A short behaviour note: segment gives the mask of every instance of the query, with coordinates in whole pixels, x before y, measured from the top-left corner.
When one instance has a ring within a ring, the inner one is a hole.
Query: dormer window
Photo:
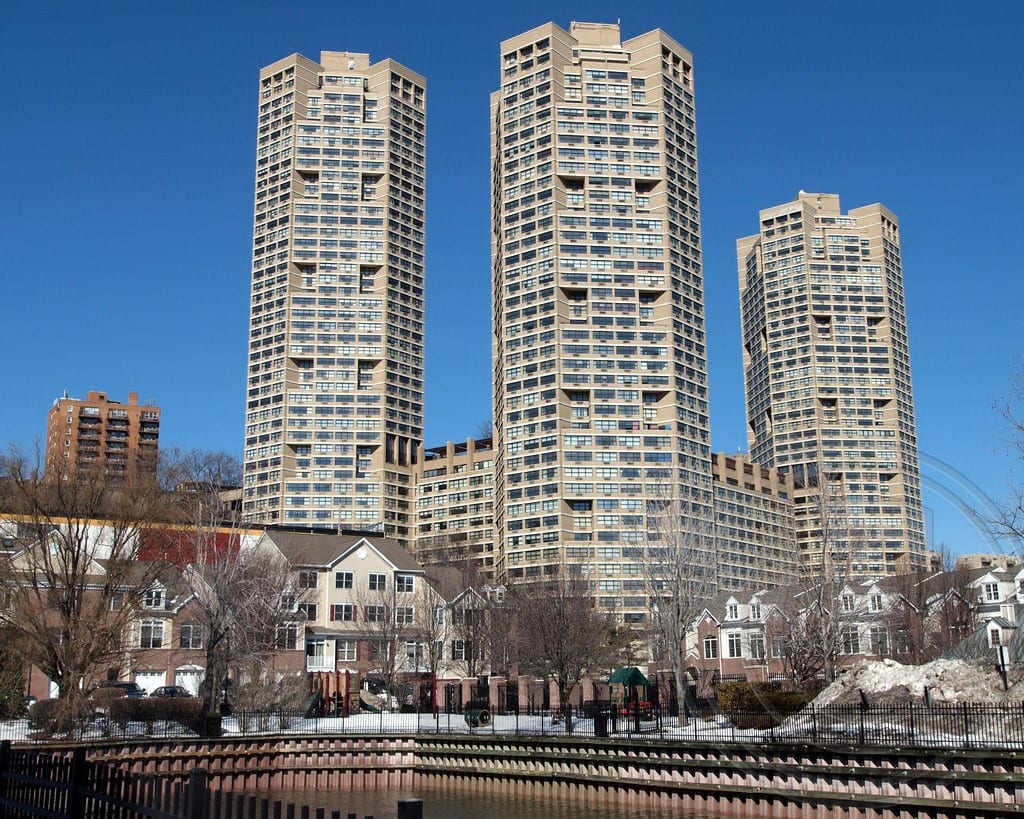
[[[738,604],[734,603],[728,603],[726,609],[726,619],[731,620],[735,620],[739,618]]]
[[[840,607],[842,612],[849,613],[855,611],[855,602],[853,594],[849,593],[844,593],[840,599]]]
[[[762,614],[761,605],[756,602],[752,602],[750,606],[750,616],[752,620],[758,621],[762,619]]]
[[[163,607],[164,603],[164,589],[150,589],[145,592],[142,598],[142,607],[148,609],[158,609]]]
[[[986,602],[998,602],[1000,598],[999,591],[999,583],[991,582],[983,584],[982,589],[982,599]]]
[[[878,612],[882,611],[883,603],[883,599],[881,593],[872,593],[869,598],[869,607],[871,612]]]

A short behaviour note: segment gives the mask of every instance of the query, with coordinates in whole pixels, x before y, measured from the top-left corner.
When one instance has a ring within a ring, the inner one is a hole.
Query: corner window
[[[396,576],[396,591],[400,593],[409,593],[414,591],[414,576],[411,575],[400,574]]]

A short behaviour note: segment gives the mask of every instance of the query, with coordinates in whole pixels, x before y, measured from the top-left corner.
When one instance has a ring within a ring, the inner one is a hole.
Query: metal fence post
[[[10,766],[11,750],[12,745],[11,740],[0,741],[0,799],[7,797],[7,774]]]
[[[397,819],[423,819],[423,803],[422,799],[416,798],[406,798],[398,800],[397,805]]]
[[[207,805],[209,800],[208,781],[208,773],[202,768],[194,768],[189,773],[186,795],[185,815],[186,819],[205,819]]]
[[[76,819],[85,815],[85,794],[88,776],[88,762],[86,758],[86,749],[82,747],[76,747],[73,752],[71,766],[67,804],[67,816],[71,819]]]
[[[965,747],[970,747],[970,730],[969,707],[967,702],[962,703],[964,738]]]

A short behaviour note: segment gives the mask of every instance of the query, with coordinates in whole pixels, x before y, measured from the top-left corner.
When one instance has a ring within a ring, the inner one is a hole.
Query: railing
[[[47,751],[34,748],[14,748],[8,739],[0,742],[0,815],[6,819],[80,819],[84,817],[100,817],[118,819],[209,819],[213,817],[232,817],[246,819],[287,816],[291,819],[327,819],[325,810],[251,795],[209,790],[207,771],[196,767],[184,777],[131,774],[116,763],[88,760],[84,746],[68,750]],[[398,819],[422,819],[422,800],[403,799],[398,802]],[[331,810],[330,819],[341,819],[342,810]]]
[[[665,715],[657,707],[636,712],[589,707],[562,711],[501,712],[479,707],[465,713],[357,713],[347,717],[307,716],[301,711],[237,711],[230,716],[209,718],[204,726],[188,725],[173,721],[116,721],[96,716],[77,723],[69,733],[56,735],[30,729],[27,719],[0,723],[0,738],[26,743],[109,740],[140,740],[198,736],[254,736],[274,734],[321,735],[348,734],[458,734],[553,735],[608,738],[642,737],[677,742],[768,743],[956,748],[1024,748],[1024,704],[963,703],[938,705],[896,704],[865,707],[832,705],[808,708],[788,716],[765,710],[720,712],[706,711],[683,720]]]

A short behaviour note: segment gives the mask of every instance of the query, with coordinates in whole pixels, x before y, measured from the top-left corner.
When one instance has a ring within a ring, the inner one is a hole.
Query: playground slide
[[[362,688],[359,693],[360,695],[360,704],[362,709],[374,713],[378,713],[381,711],[380,700],[377,696]]]

